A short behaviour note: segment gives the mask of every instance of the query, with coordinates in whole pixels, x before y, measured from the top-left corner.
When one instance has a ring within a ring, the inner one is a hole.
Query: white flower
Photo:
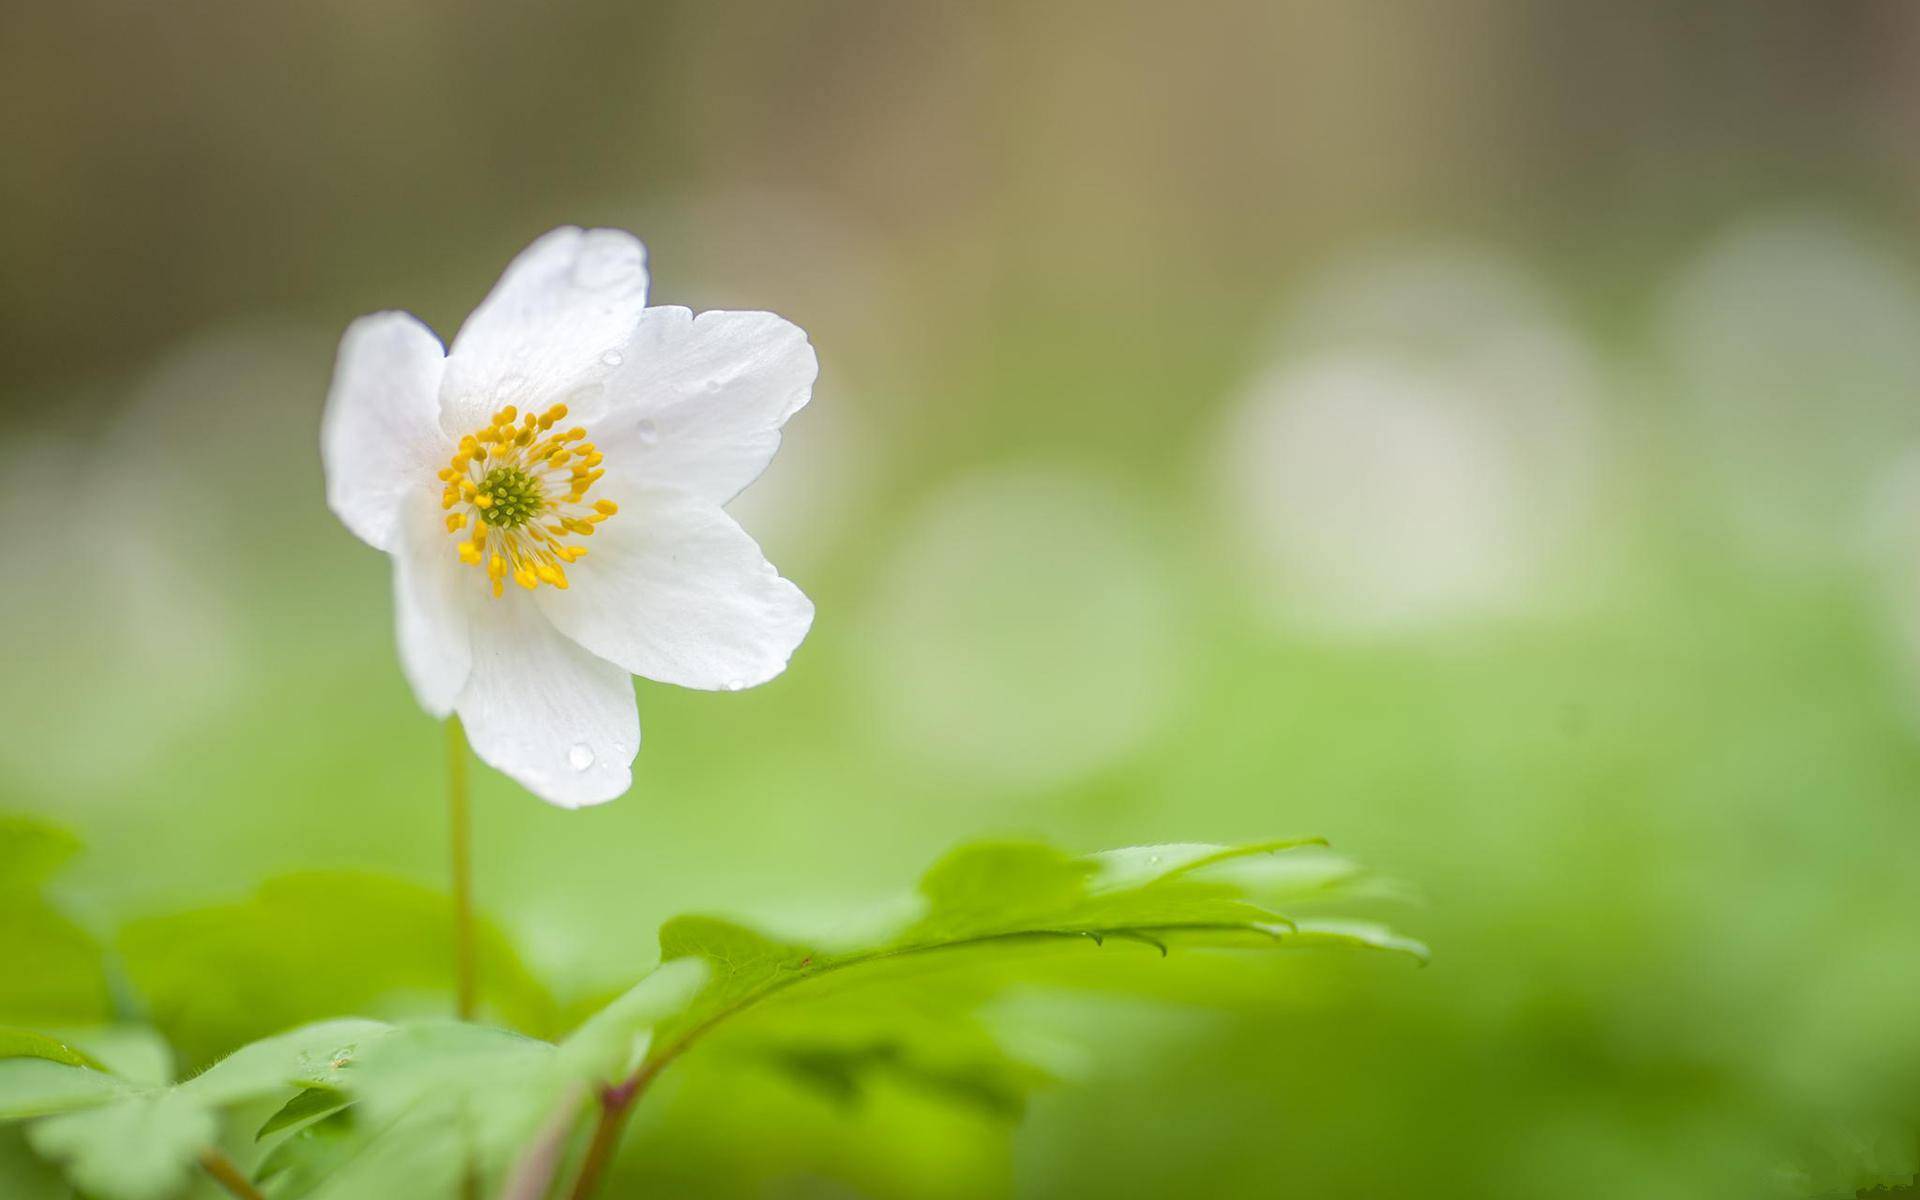
[[[813,607],[721,507],[758,476],[775,454],[784,422],[808,401],[818,364],[802,330],[771,313],[648,308],[644,247],[624,231],[563,228],[542,237],[514,260],[444,353],[436,335],[408,313],[378,313],[355,321],[343,337],[322,428],[329,506],[360,539],[393,555],[400,661],[420,704],[436,717],[457,712],[479,757],[554,804],[571,807],[608,801],[628,790],[640,733],[630,674],[693,688],[738,690],[776,677],[811,626]]]

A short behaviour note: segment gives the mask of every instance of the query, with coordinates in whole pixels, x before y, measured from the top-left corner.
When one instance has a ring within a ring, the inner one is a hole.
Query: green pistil
[[[521,468],[514,466],[498,466],[487,473],[479,489],[492,497],[492,505],[481,510],[482,520],[488,525],[510,529],[520,526],[540,512],[544,502],[544,497],[538,482]]]

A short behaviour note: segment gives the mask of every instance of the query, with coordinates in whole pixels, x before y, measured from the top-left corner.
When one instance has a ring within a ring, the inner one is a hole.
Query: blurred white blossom
[[[1443,247],[1371,257],[1337,270],[1299,301],[1268,366],[1228,412],[1208,463],[1222,515],[1266,607],[1278,621],[1349,634],[1380,633],[1497,614],[1534,603],[1558,574],[1590,556],[1603,453],[1596,418],[1603,382],[1596,359],[1544,295],[1505,261],[1468,248]]]
[[[1831,216],[1789,213],[1751,219],[1719,236],[1671,282],[1660,309],[1662,342],[1686,420],[1687,456],[1747,546],[1782,562],[1805,562],[1846,552],[1874,478],[1920,437],[1920,288],[1897,254],[1867,233]]]

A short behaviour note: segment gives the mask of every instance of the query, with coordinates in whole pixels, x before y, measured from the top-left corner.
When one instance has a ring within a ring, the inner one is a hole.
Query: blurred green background
[[[1920,1151],[1920,435],[1920,9],[1904,4],[735,3],[78,3],[0,8],[0,505],[8,580],[0,590],[0,806],[56,817],[88,843],[57,895],[89,927],[226,899],[295,867],[373,868],[438,886],[445,876],[439,730],[413,706],[393,656],[387,561],[346,534],[323,506],[316,428],[338,333],[357,313],[404,306],[449,337],[515,251],[555,224],[621,225],[649,243],[656,302],[780,311],[810,331],[823,374],[772,470],[734,509],[820,613],[786,676],[738,696],[638,685],[645,740],[628,797],[568,814],[480,773],[477,864],[481,897],[564,1000],[627,983],[652,963],[658,921],[692,908],[795,921],[891,895],[949,843],[991,833],[1039,834],[1076,848],[1317,833],[1408,884],[1393,921],[1436,947],[1434,964],[1286,955],[1199,1006],[1079,1000],[1033,1014],[1071,1075],[1014,1124],[899,1093],[847,1107],[771,1079],[701,1098],[697,1070],[641,1120],[629,1155],[670,1194],[944,1196],[1813,1197],[1911,1181]]]

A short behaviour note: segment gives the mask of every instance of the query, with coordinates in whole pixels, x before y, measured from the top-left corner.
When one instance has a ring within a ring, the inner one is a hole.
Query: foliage
[[[406,881],[357,872],[306,872],[272,879],[238,903],[135,921],[122,931],[118,944],[128,975],[148,1007],[149,1017],[190,1062],[205,1062],[236,1040],[248,1040],[339,1012],[416,1008],[434,1012],[453,980],[452,905],[446,896]],[[485,1014],[510,1027],[543,1037],[556,1033],[557,1011],[551,995],[527,970],[503,934],[491,922],[481,921],[477,933]]]
[[[32,964],[32,969],[0,972],[0,1023],[35,1024],[104,1020],[109,1014],[108,990],[100,949],[87,933],[60,912],[43,895],[45,884],[79,848],[79,842],[65,831],[25,818],[0,816],[0,908],[7,916],[0,924],[0,961]]]
[[[864,935],[785,937],[716,916],[674,917],[660,931],[661,964],[556,1041],[544,1036],[555,1007],[496,932],[489,934],[486,976],[494,1014],[520,1030],[434,1019],[329,1018],[242,1045],[201,1073],[172,1084],[134,1078],[63,1039],[27,1029],[0,1031],[0,1119],[26,1121],[29,1146],[98,1200],[160,1200],[183,1192],[199,1160],[231,1151],[274,1198],[452,1194],[469,1172],[533,1198],[545,1194],[575,1150],[576,1133],[602,1096],[636,1097],[665,1068],[711,1035],[722,1055],[780,1075],[841,1105],[854,1105],[873,1086],[907,1086],[934,1104],[1007,1120],[1051,1075],[994,1034],[985,1003],[1066,955],[1140,966],[1179,951],[1341,946],[1424,954],[1422,948],[1375,925],[1293,914],[1317,901],[1353,897],[1359,871],[1304,841],[1237,846],[1169,845],[1078,857],[1038,843],[964,846],[929,869],[911,899],[860,923]],[[121,935],[131,975],[160,1027],[189,1048],[328,1002],[369,1011],[396,1008],[396,998],[444,989],[445,903],[417,888],[376,877],[334,874],[273,881],[247,902],[137,923]],[[37,881],[58,858],[53,838],[22,825],[21,844],[0,851],[0,862]]]

